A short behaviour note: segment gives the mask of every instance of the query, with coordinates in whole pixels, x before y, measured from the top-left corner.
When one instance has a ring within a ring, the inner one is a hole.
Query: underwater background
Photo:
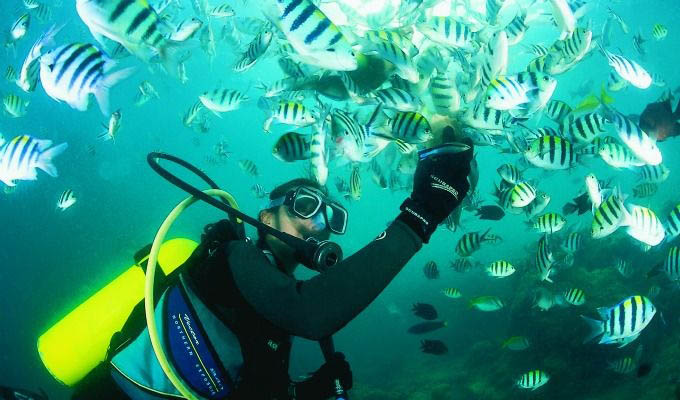
[[[367,310],[334,336],[337,350],[345,352],[354,372],[353,399],[592,399],[680,399],[680,290],[663,275],[648,280],[646,272],[665,259],[669,243],[644,252],[622,231],[599,241],[587,240],[584,248],[577,253],[572,268],[561,270],[553,277],[554,283],[539,282],[534,276],[535,245],[540,235],[524,225],[525,216],[507,215],[502,221],[482,221],[464,210],[460,228],[454,233],[442,227]],[[254,216],[266,202],[253,196],[251,188],[256,182],[268,190],[280,183],[305,174],[305,162],[284,163],[272,157],[271,150],[283,127],[268,135],[261,132],[265,114],[257,105],[256,82],[282,75],[272,54],[242,76],[230,70],[237,56],[222,48],[211,62],[199,49],[187,62],[188,82],[184,84],[129,57],[121,63],[137,67],[134,74],[111,89],[111,108],[123,110],[122,126],[114,142],[96,139],[107,119],[94,104],[86,113],[50,99],[40,87],[31,95],[27,114],[19,119],[0,115],[0,132],[7,140],[22,133],[70,145],[55,162],[60,175],[54,179],[39,171],[37,181],[19,181],[15,192],[0,194],[0,385],[44,390],[54,399],[67,399],[71,391],[55,381],[43,366],[36,350],[36,338],[62,317],[133,263],[133,254],[152,240],[163,218],[186,195],[154,173],[145,162],[150,151],[165,151],[195,164],[237,199],[242,210]],[[678,43],[680,28],[680,1],[604,1],[598,1],[589,18],[599,27],[609,5],[628,23],[632,34],[615,36],[611,48],[634,55],[630,36],[639,29],[648,37],[654,24],[662,23],[670,31],[665,41],[649,41],[644,66],[665,78],[668,86],[612,93],[617,109],[626,115],[638,113],[680,82]],[[660,312],[636,341],[623,348],[582,342],[588,330],[580,315],[596,316],[596,307],[609,307],[636,293],[650,297]],[[343,201],[350,214],[348,234],[335,238],[349,256],[374,238],[398,213],[398,207],[409,193],[381,189],[365,176],[360,201]],[[540,181],[540,188],[553,197],[546,211],[560,212],[563,205],[582,192],[584,175],[592,171],[602,180],[614,179],[626,193],[639,182],[633,170],[615,170],[596,160],[567,171],[528,170],[527,175]],[[34,39],[54,22],[67,22],[56,43],[93,40],[70,0],[64,0],[62,6],[53,6],[50,22],[33,21],[26,39],[0,54],[0,72],[11,64],[17,70]],[[220,118],[211,118],[209,132],[199,133],[182,126],[181,117],[203,91],[224,86],[250,94],[250,101]],[[484,265],[501,258],[511,261],[518,271],[506,279],[489,278],[479,267],[463,275],[449,266],[457,257],[453,249],[463,233],[489,229],[504,239],[501,243],[483,246],[473,257]],[[590,92],[597,94],[611,71],[601,55],[596,53],[559,78],[554,97],[575,105],[584,97],[571,95],[585,82],[591,82]],[[656,210],[663,219],[680,200],[680,142],[675,138],[658,144],[671,175],[654,196],[636,202]],[[518,159],[481,145],[475,149],[480,175],[478,192],[491,205],[497,166]],[[199,238],[203,225],[225,217],[221,212],[199,202],[180,217],[169,236]],[[587,293],[587,302],[579,307],[555,307],[543,312],[532,305],[538,286],[559,293],[576,286]],[[316,370],[323,361],[317,343],[296,339],[291,366],[291,378]],[[448,326],[426,335],[412,335],[406,330],[419,321],[410,311],[415,302],[432,303]],[[633,355],[638,345],[643,346],[642,359],[652,370],[642,377],[608,370],[608,362]],[[520,375],[536,368],[550,373],[550,382],[535,391],[521,390],[514,384]],[[496,312],[483,312],[467,307],[471,298],[486,295],[499,296],[506,306]],[[132,105],[137,86],[145,79],[152,83],[161,96],[140,107]],[[21,12],[19,0],[2,0],[0,16],[8,27]],[[529,29],[525,43],[555,40],[554,27],[539,26]],[[444,355],[424,354],[420,349],[421,339],[441,339],[449,349]],[[501,346],[508,337],[522,335],[530,339],[530,348],[513,352]],[[76,193],[78,203],[63,212],[55,207],[57,199],[66,188]],[[512,47],[509,71],[521,70],[532,57]],[[591,214],[567,216],[568,224],[589,231]],[[618,257],[630,261],[634,271],[625,278],[613,266]],[[426,279],[422,267],[433,260],[441,273],[439,279]],[[258,178],[245,173],[237,162],[252,159],[259,171]],[[237,15],[258,15],[256,8],[233,2]],[[451,300],[440,292],[447,287],[459,288],[464,297]],[[15,84],[2,80],[0,93],[19,92]],[[215,157],[217,144],[227,144],[229,157]],[[348,170],[330,167],[330,183],[336,174],[347,177]],[[661,289],[654,298],[647,295],[653,285]]]

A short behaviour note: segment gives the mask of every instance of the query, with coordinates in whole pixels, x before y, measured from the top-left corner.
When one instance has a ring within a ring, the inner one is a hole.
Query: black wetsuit
[[[265,253],[251,242],[232,241],[211,250],[211,255],[199,268],[193,267],[187,272],[188,282],[203,301],[239,338],[243,354],[244,365],[234,399],[288,399],[290,382],[288,371],[292,335],[316,341],[333,334],[350,322],[374,300],[422,246],[422,241],[408,226],[396,220],[385,232],[369,244],[326,272],[305,281],[298,281],[273,265]]]

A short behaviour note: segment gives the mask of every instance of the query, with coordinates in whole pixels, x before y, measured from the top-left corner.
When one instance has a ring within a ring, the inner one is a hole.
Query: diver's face
[[[300,218],[294,215],[286,205],[279,208],[278,216],[279,222],[279,229],[294,236],[305,240],[308,238],[313,237],[319,240],[327,240],[329,236],[329,231],[326,227],[324,215],[319,212],[314,217],[306,219]]]

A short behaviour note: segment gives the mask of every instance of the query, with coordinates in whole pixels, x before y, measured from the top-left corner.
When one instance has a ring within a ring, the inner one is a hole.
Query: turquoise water
[[[671,398],[678,381],[676,360],[679,354],[678,291],[662,277],[648,281],[643,275],[666,256],[667,243],[644,254],[622,231],[602,241],[590,241],[576,256],[574,267],[556,274],[553,285],[538,282],[533,274],[535,249],[539,235],[524,227],[524,217],[509,215],[499,222],[481,221],[464,210],[462,232],[439,231],[366,311],[336,335],[336,348],[346,353],[353,367],[355,382],[352,398],[361,399],[660,399]],[[50,99],[40,86],[31,95],[2,80],[0,94],[14,93],[30,100],[27,115],[17,119],[0,116],[0,133],[8,140],[22,133],[70,145],[55,161],[60,176],[54,179],[39,171],[37,181],[19,181],[15,192],[0,195],[1,219],[0,278],[3,283],[0,308],[4,328],[0,329],[0,384],[46,390],[54,399],[67,398],[69,391],[54,381],[42,365],[35,347],[38,336],[79,303],[131,265],[134,252],[151,241],[163,218],[186,195],[154,174],[145,161],[147,152],[161,150],[196,164],[238,199],[241,209],[254,216],[264,203],[253,196],[250,187],[257,182],[267,189],[304,173],[305,162],[285,164],[271,156],[271,148],[285,128],[278,125],[269,136],[261,132],[265,115],[257,106],[257,81],[271,82],[282,77],[274,51],[244,75],[230,70],[238,57],[220,43],[212,63],[198,47],[186,64],[189,80],[186,85],[131,57],[120,61],[123,66],[136,66],[135,74],[111,89],[111,108],[123,110],[122,127],[114,143],[96,139],[108,117],[101,114],[95,103],[84,113]],[[629,35],[615,31],[611,47],[664,77],[667,88],[631,89],[612,94],[617,108],[624,114],[639,114],[647,103],[653,102],[667,89],[677,88],[680,77],[677,65],[680,2],[603,1],[585,20],[591,20],[597,34],[608,4],[630,25]],[[653,302],[661,312],[635,343],[621,349],[581,343],[587,330],[579,314],[595,315],[594,308],[610,306],[633,294],[646,294],[653,284],[662,288]],[[345,202],[350,214],[348,234],[336,239],[350,255],[374,238],[396,214],[407,193],[379,189],[364,170],[361,201]],[[584,174],[594,171],[600,179],[614,179],[627,194],[637,182],[634,171],[612,169],[596,159],[571,171],[543,172],[533,167],[526,174],[553,198],[546,211],[560,212],[563,205],[581,192]],[[460,275],[447,265],[456,258],[453,248],[463,232],[490,229],[505,239],[498,245],[484,245],[474,259],[485,264],[505,257],[519,269],[509,278],[494,281],[479,270]],[[67,22],[56,42],[94,41],[69,0],[59,7],[53,5],[51,22],[32,21],[26,38],[0,57],[0,72],[11,64],[17,71],[34,40],[53,23]],[[204,91],[219,87],[242,90],[252,98],[240,110],[210,118],[210,132],[200,134],[183,126],[180,118]],[[591,92],[598,93],[610,70],[603,57],[595,52],[571,71],[559,77],[554,97],[576,106],[582,97],[570,94],[585,82],[592,81]],[[636,201],[655,210],[663,220],[678,200],[675,188],[680,180],[677,138],[658,144],[671,174],[653,198]],[[543,313],[532,307],[533,291],[540,286],[558,293],[575,286],[584,289],[589,299],[582,307],[556,307]],[[479,194],[490,205],[498,165],[520,159],[486,147],[476,149],[480,173]],[[216,210],[200,203],[181,217],[170,235],[198,238],[204,225],[224,216]],[[413,302],[432,303],[449,326],[422,337],[406,333],[408,327],[420,321],[409,312]],[[643,360],[653,366],[647,377],[621,376],[607,369],[607,361],[633,354],[638,343],[644,345]],[[300,340],[293,353],[291,377],[315,370],[322,361],[317,344]],[[543,369],[552,376],[547,385],[531,393],[514,387],[517,376],[532,369]],[[507,307],[494,313],[483,313],[466,307],[469,299],[483,295],[500,296]],[[531,27],[523,43],[552,43],[557,33],[550,25]],[[161,96],[140,107],[132,105],[140,81],[149,80]],[[441,357],[419,352],[421,338],[444,340],[450,351]],[[501,349],[502,340],[515,335],[529,336],[533,346],[521,353]],[[21,2],[13,0],[0,3],[5,28],[20,15]],[[646,60],[639,60],[630,39],[639,28],[648,39]],[[517,46],[511,49],[509,71],[520,71],[531,58]],[[73,189],[78,203],[63,212],[56,209],[56,200],[65,189]],[[630,260],[636,272],[625,279],[612,267],[617,256]],[[207,161],[220,141],[227,143],[231,156],[217,164]],[[426,280],[421,269],[430,260],[437,262],[442,276],[437,280]],[[261,175],[257,179],[241,171],[237,162],[244,159],[255,161]],[[581,217],[568,216],[569,225],[587,231],[592,218],[587,214]],[[668,37],[659,43],[650,37],[655,22],[668,27]],[[452,301],[439,292],[446,287],[459,287],[464,298]],[[257,9],[234,2],[236,14],[258,16]],[[337,175],[348,179],[349,169],[331,166],[329,187]]]

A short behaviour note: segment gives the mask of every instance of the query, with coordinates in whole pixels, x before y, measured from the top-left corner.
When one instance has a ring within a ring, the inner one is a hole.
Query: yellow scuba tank
[[[68,314],[39,337],[37,344],[39,355],[47,370],[59,381],[69,386],[75,385],[106,358],[111,337],[122,328],[135,306],[143,300],[145,295],[145,273],[140,265],[148,256],[131,267]],[[161,245],[158,257],[158,263],[166,276],[185,262],[199,244],[189,239],[177,238],[166,241]]]

